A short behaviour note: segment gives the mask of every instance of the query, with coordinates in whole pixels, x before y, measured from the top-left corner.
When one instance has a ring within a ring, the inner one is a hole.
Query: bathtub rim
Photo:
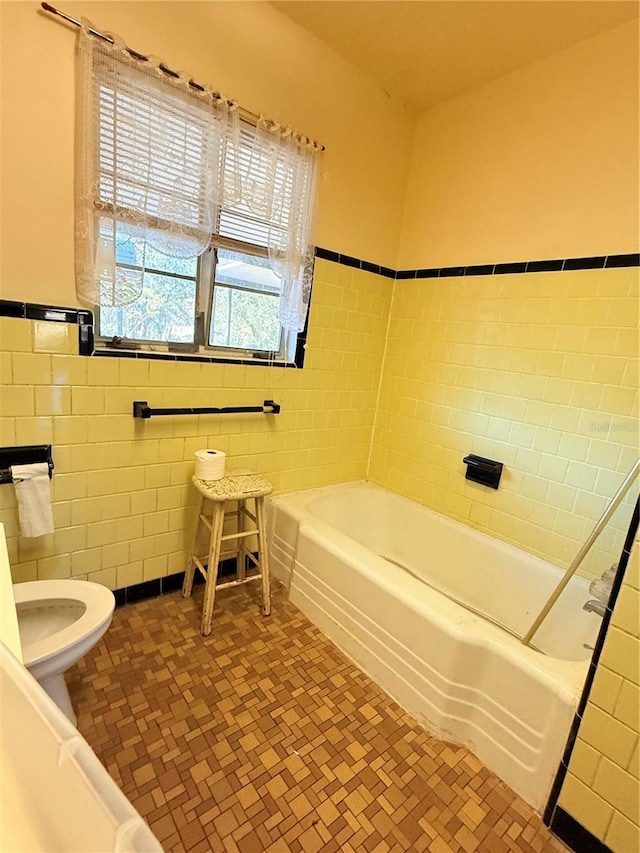
[[[472,636],[474,640],[487,649],[498,647],[512,662],[523,663],[534,672],[537,678],[546,682],[574,706],[583,688],[591,657],[580,660],[570,660],[553,657],[524,645],[520,640],[494,623],[466,608],[463,604],[452,599],[376,553],[310,512],[309,505],[313,500],[331,490],[359,487],[381,491],[426,510],[452,527],[463,524],[394,492],[364,480],[358,480],[307,489],[273,496],[269,501],[275,509],[281,507],[297,521],[299,532],[303,529],[336,556],[355,564],[356,569],[377,582],[392,596],[401,598],[403,602],[418,610],[423,618],[436,622],[439,627],[451,632],[453,625],[455,637],[462,639]],[[493,546],[497,545],[509,551],[519,550],[535,561],[562,571],[538,557],[474,528],[468,528]],[[400,587],[392,581],[402,573],[403,583]]]
[[[277,505],[283,500],[288,499],[294,500],[310,515],[315,518],[308,510],[309,503],[316,498],[322,497],[323,493],[340,488],[349,489],[363,487],[368,490],[379,491],[407,505],[417,507],[434,516],[440,522],[449,528],[460,526],[466,529],[481,539],[504,552],[516,551],[526,555],[528,559],[545,567],[549,566],[561,573],[565,571],[538,555],[519,547],[508,541],[497,536],[493,536],[471,525],[455,519],[431,507],[416,501],[390,489],[365,479],[361,479],[323,485],[270,496],[267,500]],[[328,525],[333,530],[340,531]]]

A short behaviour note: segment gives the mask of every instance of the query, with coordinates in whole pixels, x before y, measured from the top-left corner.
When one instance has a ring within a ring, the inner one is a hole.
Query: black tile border
[[[315,247],[315,257],[326,260],[346,266],[360,269],[390,278],[395,279],[398,274],[396,270],[367,261],[320,247]]]
[[[162,578],[159,578],[133,585],[119,591],[121,594],[124,593],[124,604],[130,604],[161,595],[162,591]]]
[[[325,249],[321,247],[315,247],[314,253],[315,257],[316,257],[337,263],[340,263],[340,254],[331,250]]]
[[[523,274],[539,272],[566,271],[597,269],[608,269],[640,266],[640,254],[599,256],[580,258],[552,259],[504,263],[408,270],[398,270],[395,275],[395,280],[434,278],[502,275],[509,274]]]
[[[636,253],[637,254],[615,255],[608,256],[605,262],[605,268],[620,268],[640,265],[640,254]]]
[[[354,257],[346,255],[340,255],[340,264],[344,265],[357,268],[361,268],[363,262],[360,260]]]
[[[69,308],[31,303],[25,303],[25,317],[28,319],[59,322],[81,325],[93,323],[93,316],[91,311],[84,309]]]
[[[185,572],[180,572],[121,588],[113,591],[117,608],[173,592],[182,588]],[[236,569],[236,559],[233,557],[220,562],[218,572],[218,580],[224,582],[235,577]],[[194,585],[204,584],[204,579],[197,570],[194,576]]]
[[[606,256],[596,256],[598,257],[576,258],[566,259],[562,270],[603,269],[607,260]]]
[[[465,274],[465,267],[444,267],[439,269],[439,277],[463,277]],[[417,273],[416,276],[417,279]]]
[[[571,846],[568,840],[556,830],[555,825],[559,822],[561,829],[564,825],[566,812],[558,805],[559,796],[565,779],[580,726],[588,701],[615,605],[623,583],[624,577],[640,524],[640,497],[636,501],[621,553],[609,600],[596,642],[583,689],[571,727],[563,756],[552,785],[550,795],[543,814],[543,822],[564,841]],[[578,853],[592,849],[584,847],[571,847]],[[588,833],[578,822],[571,818],[574,824],[586,833]],[[606,846],[592,850],[609,850]],[[555,816],[560,813],[560,818]]]
[[[496,264],[494,267],[494,275],[507,274],[519,274],[527,272],[527,266],[528,262],[516,262],[514,263],[506,263]]]
[[[22,302],[2,299],[0,303],[0,316],[59,322],[76,325],[93,325],[93,313],[87,309],[71,308],[61,306]]]
[[[529,261],[527,264],[527,272],[539,272],[562,271],[564,266],[565,261],[561,259],[556,260],[549,260]]]
[[[612,853],[611,849],[587,830],[567,812],[558,806],[552,823],[549,827],[553,833],[571,849],[577,853]]]
[[[432,278],[454,278],[466,276],[479,276],[558,271],[564,271],[611,268],[635,267],[640,266],[640,253],[630,254],[608,255],[574,258],[538,260],[516,262],[433,268],[395,270],[316,246],[315,253],[316,257],[346,266],[360,269],[397,280],[408,280]]]
[[[92,323],[90,324],[79,324],[79,355],[90,356],[94,353],[94,328]]]
[[[26,304],[24,303],[2,299],[4,300],[0,300],[0,316],[15,318],[26,318]]]
[[[616,269],[640,266],[640,253],[605,255],[577,258],[556,259],[434,268],[396,270],[317,246],[314,251],[315,257],[349,267],[363,270],[394,280],[414,280],[438,278],[451,278],[596,269]],[[78,325],[80,355],[88,356],[147,359],[185,362],[233,364],[241,366],[273,366],[281,368],[303,368],[308,326],[298,335],[294,362],[279,363],[260,358],[238,359],[200,355],[188,355],[180,353],[157,353],[137,351],[94,349],[94,317],[91,310],[0,299],[0,316],[67,323]]]
[[[465,276],[486,275],[491,275],[494,271],[495,265],[474,265],[465,267]]]

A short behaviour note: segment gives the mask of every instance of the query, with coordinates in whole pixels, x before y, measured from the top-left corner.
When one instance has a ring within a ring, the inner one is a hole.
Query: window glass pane
[[[197,257],[188,258],[170,257],[154,248],[152,234],[149,242],[145,239],[146,229],[122,222],[116,222],[116,263],[144,267],[172,273],[183,276],[196,278],[197,272]],[[100,233],[108,237],[111,233],[109,224],[102,220],[100,226]]]
[[[216,282],[276,294],[280,294],[280,279],[272,270],[268,259],[223,249],[217,251]]]
[[[194,337],[196,298],[196,284],[194,280],[164,276],[158,274],[144,273],[143,291],[139,299],[127,305],[115,308],[100,308],[100,335],[109,338],[115,336],[137,340],[162,341],[181,343],[193,343]]]
[[[228,347],[266,351],[279,351],[282,332],[278,316],[279,299],[275,296],[264,293],[233,289],[217,284],[214,289],[213,309],[209,344],[213,346]]]

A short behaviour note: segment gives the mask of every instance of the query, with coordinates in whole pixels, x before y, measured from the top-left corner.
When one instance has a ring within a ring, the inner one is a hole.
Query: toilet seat
[[[84,612],[70,624],[43,637],[32,642],[23,643],[22,649],[25,667],[31,667],[65,651],[82,639],[98,631],[110,621],[115,605],[114,597],[111,591],[102,585],[78,580],[64,579],[62,580],[46,580],[20,583],[13,586],[14,596],[17,609],[21,609],[20,605],[56,606],[56,602],[68,602],[84,605]]]

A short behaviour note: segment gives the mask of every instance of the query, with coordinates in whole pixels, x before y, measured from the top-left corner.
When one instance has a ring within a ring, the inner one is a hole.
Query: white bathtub
[[[601,619],[581,609],[588,596],[588,583],[576,577],[568,587],[533,642],[546,653],[524,647],[509,631],[523,636],[562,574],[556,567],[389,492],[366,483],[349,483],[277,497],[271,501],[271,566],[273,574],[289,586],[291,601],[391,696],[438,738],[465,745],[537,811],[543,808],[561,758],[587,667]]]

